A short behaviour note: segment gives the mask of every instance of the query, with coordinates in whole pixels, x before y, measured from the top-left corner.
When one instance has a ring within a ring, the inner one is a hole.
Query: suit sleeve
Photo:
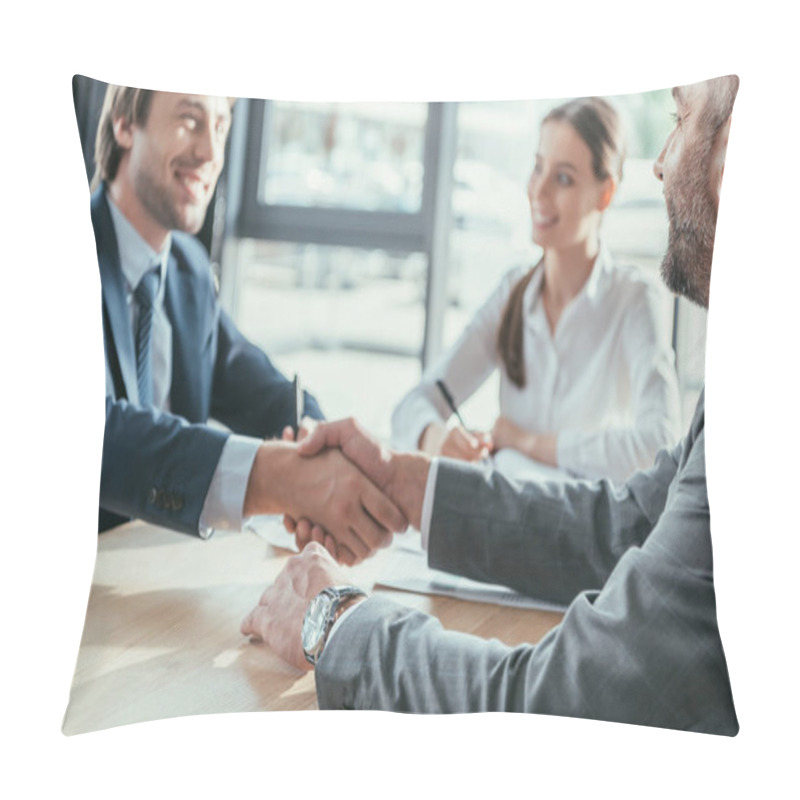
[[[438,620],[377,596],[362,603],[345,619],[317,665],[317,691],[320,708],[390,709],[400,711],[439,713],[510,711],[540,713],[734,735],[738,730],[724,655],[717,629],[704,476],[696,463],[679,485],[673,500],[643,547],[631,547],[615,567],[602,591],[581,592],[572,602],[562,622],[535,645],[508,646],[496,641],[443,630]]]
[[[665,508],[669,485],[675,475],[682,446],[671,452],[662,450],[652,468],[636,475],[622,487],[607,481],[536,482],[522,483],[510,479],[498,472],[447,459],[440,459],[428,542],[429,566],[480,581],[504,585],[531,597],[566,605],[582,590],[601,588],[627,548],[643,544]]]
[[[136,518],[184,532],[196,534],[205,497],[228,434],[203,424],[191,424],[181,417],[130,404],[127,400],[117,400],[107,397],[101,473],[100,507],[124,518]]]
[[[283,428],[295,421],[295,404],[293,383],[279,371],[266,354],[243,336],[227,313],[221,308],[208,267],[208,257],[202,245],[192,237],[173,232],[173,252],[185,273],[185,285],[180,297],[181,308],[175,310],[175,316],[191,317],[186,300],[190,296],[197,307],[193,328],[198,325],[197,320],[209,320],[211,325],[200,333],[208,338],[208,349],[199,346],[196,353],[190,346],[186,348],[188,359],[198,358],[203,362],[201,380],[205,382],[200,391],[208,394],[203,411],[238,434],[260,438],[274,438],[281,435]],[[304,392],[306,415],[319,420],[323,417],[315,398]]]

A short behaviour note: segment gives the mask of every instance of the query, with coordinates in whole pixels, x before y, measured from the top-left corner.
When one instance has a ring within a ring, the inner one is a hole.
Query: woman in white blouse
[[[656,285],[634,268],[618,266],[600,240],[600,224],[622,175],[624,152],[617,112],[602,98],[572,100],[548,113],[541,125],[539,146],[528,188],[534,242],[544,250],[541,260],[532,268],[511,270],[475,316],[453,348],[396,407],[392,420],[394,446],[473,461],[505,448],[513,448],[529,458],[577,476],[622,481],[639,468],[650,466],[658,449],[676,443],[680,430],[679,398],[673,358]],[[500,415],[489,433],[445,425],[452,412],[436,383],[442,380],[457,406],[471,396],[497,367],[500,371]]]

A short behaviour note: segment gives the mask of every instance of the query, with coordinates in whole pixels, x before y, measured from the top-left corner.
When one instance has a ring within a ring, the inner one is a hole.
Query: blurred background
[[[265,350],[288,377],[298,372],[305,388],[315,394],[328,419],[354,415],[376,434],[388,440],[392,408],[418,382],[422,369],[452,344],[509,267],[536,261],[526,192],[542,117],[567,97],[540,101],[445,103],[296,103],[241,99],[236,102],[225,167],[200,237],[209,250],[219,280],[221,300],[244,334]],[[628,147],[623,180],[603,223],[603,236],[619,263],[635,263],[656,277],[667,238],[667,218],[661,186],[651,168],[672,126],[669,90],[608,98],[624,119]],[[664,315],[673,334],[684,421],[688,423],[704,379],[706,311],[662,290]],[[94,174],[94,139],[106,84],[76,75],[72,89],[88,180]],[[497,375],[462,407],[470,426],[490,428],[498,412]]]

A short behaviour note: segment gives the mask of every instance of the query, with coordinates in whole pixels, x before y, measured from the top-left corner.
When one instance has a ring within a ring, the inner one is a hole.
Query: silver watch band
[[[345,585],[334,587],[328,587],[324,589],[310,602],[307,614],[319,596],[324,595],[330,597],[332,601],[328,609],[324,622],[324,630],[320,641],[314,651],[310,652],[304,648],[304,654],[307,661],[315,666],[325,648],[332,627],[341,606],[345,601],[357,596],[366,596],[366,592],[356,586]]]

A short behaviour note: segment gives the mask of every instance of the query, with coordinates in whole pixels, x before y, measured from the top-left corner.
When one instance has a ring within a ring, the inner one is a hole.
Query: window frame
[[[274,107],[273,100],[249,100],[236,110],[241,121],[237,163],[242,167],[231,177],[239,199],[230,209],[229,228],[236,237],[297,243],[378,249],[404,253],[424,253],[428,261],[425,309],[425,328],[421,353],[411,354],[421,357],[423,368],[441,353],[448,256],[448,241],[451,222],[450,200],[455,152],[457,103],[428,102],[424,133],[422,193],[419,212],[409,213],[262,203],[259,198],[259,183],[271,155],[264,136]],[[258,164],[257,169],[244,169],[243,164]]]

